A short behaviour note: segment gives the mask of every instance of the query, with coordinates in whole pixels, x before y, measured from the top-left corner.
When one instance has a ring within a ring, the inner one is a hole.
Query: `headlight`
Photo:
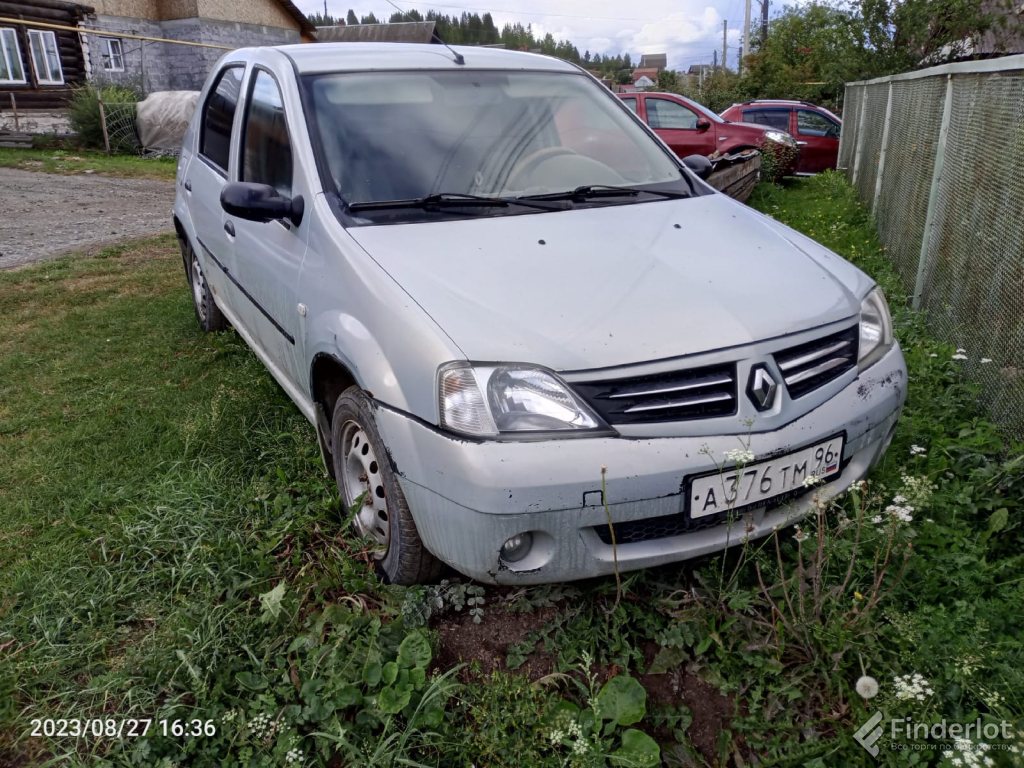
[[[467,363],[454,363],[442,367],[439,372],[439,405],[441,426],[461,433],[484,437],[495,437],[504,433],[523,433],[557,431],[598,430],[606,427],[585,403],[551,372],[541,369],[518,365],[495,365],[473,366]]]
[[[893,344],[892,322],[890,312],[882,290],[876,287],[864,299],[861,305],[858,367],[862,371],[880,359]]]
[[[764,135],[766,139],[777,143],[789,145],[795,144],[795,140],[788,134],[780,131],[772,130],[767,130]]]

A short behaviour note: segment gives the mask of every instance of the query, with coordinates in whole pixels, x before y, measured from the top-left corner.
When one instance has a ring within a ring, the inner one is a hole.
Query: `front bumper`
[[[462,573],[480,581],[507,584],[543,583],[587,578],[614,572],[631,570],[697,557],[767,534],[804,516],[818,499],[829,500],[866,475],[888,445],[905,398],[906,368],[898,345],[888,354],[821,406],[777,430],[741,435],[629,439],[618,437],[564,439],[530,442],[474,442],[447,435],[386,407],[376,409],[377,423],[424,544],[432,553]],[[732,521],[680,534],[612,546],[603,542],[596,529],[611,520],[616,523],[683,514],[686,477],[711,471],[722,464],[726,451],[746,447],[758,457],[797,449],[844,431],[843,472],[828,484],[771,509],[761,508],[739,514]],[[534,546],[522,561],[506,565],[499,556],[501,546],[509,537],[532,531]],[[602,498],[602,467],[606,471]]]

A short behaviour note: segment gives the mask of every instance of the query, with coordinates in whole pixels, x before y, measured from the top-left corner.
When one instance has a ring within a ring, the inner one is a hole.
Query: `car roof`
[[[259,60],[265,50],[278,51],[291,59],[300,74],[348,71],[389,70],[434,70],[450,68],[457,70],[477,70],[492,69],[580,72],[579,68],[572,64],[543,55],[478,46],[452,46],[451,50],[443,45],[431,44],[375,43],[345,42],[341,43],[309,43],[260,48],[243,49],[234,53]],[[457,64],[452,50],[462,55],[465,65]]]

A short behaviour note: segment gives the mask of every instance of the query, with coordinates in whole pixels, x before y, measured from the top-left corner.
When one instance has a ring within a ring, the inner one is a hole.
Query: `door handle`
[[[802,146],[807,145],[808,142],[806,141],[796,141],[797,145]]]
[[[183,183],[184,189],[187,191],[191,192],[192,190],[192,186],[190,180],[186,178]]]
[[[235,236],[235,229],[233,223],[230,221],[226,221],[224,224],[224,229],[227,234],[233,237]]]

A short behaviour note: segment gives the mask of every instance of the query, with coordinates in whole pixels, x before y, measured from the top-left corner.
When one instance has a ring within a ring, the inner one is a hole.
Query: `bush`
[[[107,85],[97,88],[91,84],[75,89],[69,105],[71,124],[84,146],[104,149],[103,131],[100,118],[99,99],[102,98],[105,109],[111,152],[132,152],[138,147],[138,141],[135,131],[136,103],[140,95],[133,89],[116,85]]]

